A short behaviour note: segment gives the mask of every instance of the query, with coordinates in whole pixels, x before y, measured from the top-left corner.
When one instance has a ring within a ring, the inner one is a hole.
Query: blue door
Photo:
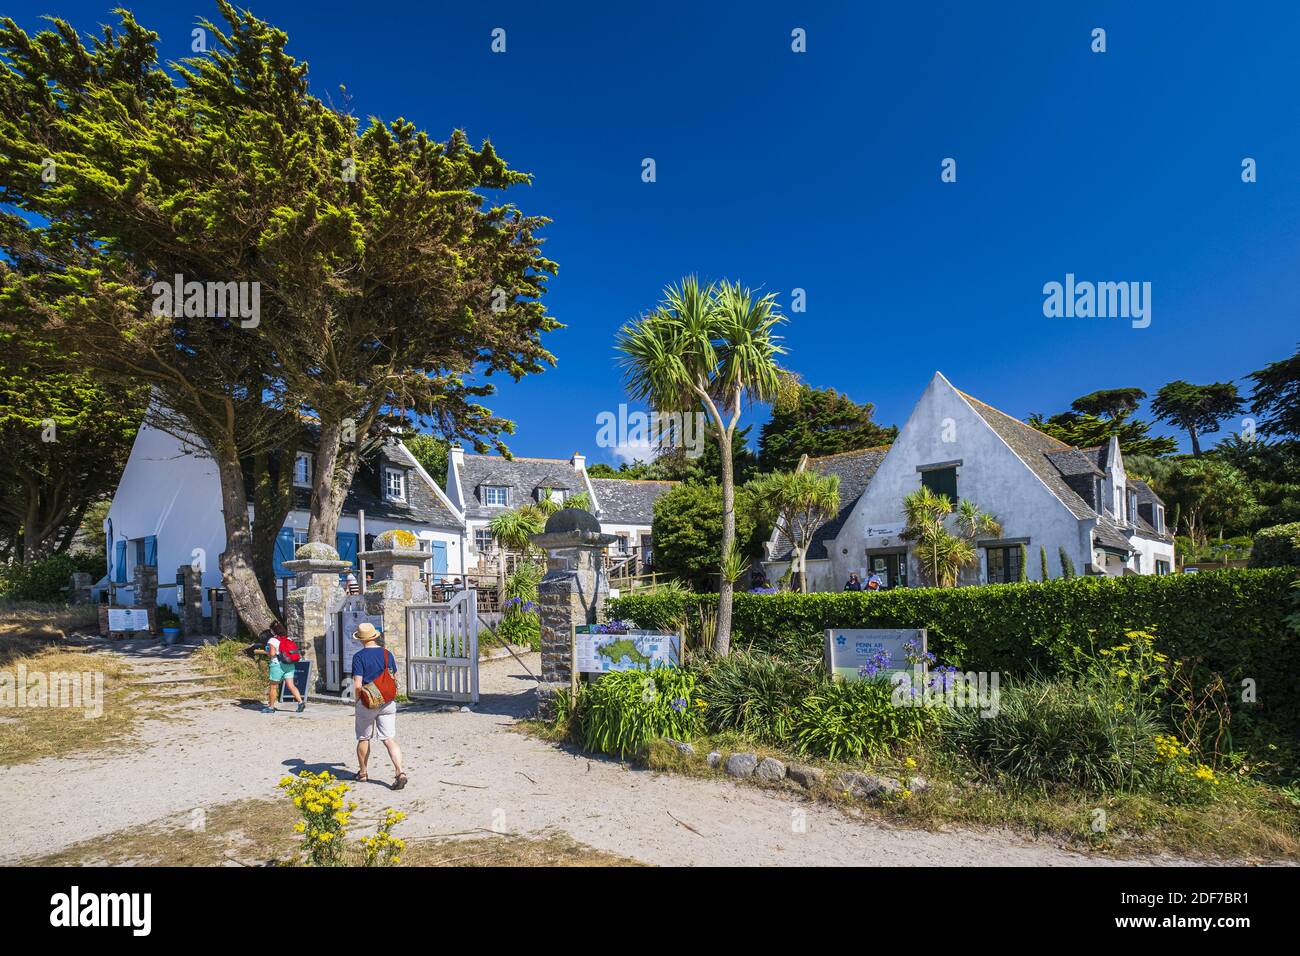
[[[340,559],[351,563],[355,569],[357,565],[358,533],[336,532],[336,546]]]
[[[294,560],[296,551],[294,543],[294,529],[290,527],[282,527],[277,535],[273,563],[276,578],[294,577],[293,572],[283,566],[284,562]]]
[[[446,541],[431,541],[430,544],[432,559],[432,575],[446,575],[448,569],[447,546]]]

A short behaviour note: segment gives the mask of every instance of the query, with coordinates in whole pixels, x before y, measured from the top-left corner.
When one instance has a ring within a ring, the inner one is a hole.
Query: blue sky
[[[357,113],[408,119],[440,138],[458,126],[536,178],[512,197],[526,212],[551,216],[546,252],[561,265],[547,307],[567,327],[547,339],[559,367],[517,384],[504,381],[492,406],[520,425],[510,445],[518,455],[613,457],[595,446],[595,415],[624,401],[611,346],[621,323],[654,305],[663,286],[689,273],[740,280],[789,300],[792,288],[806,289],[808,311],[790,316],[787,365],[809,382],[876,403],[879,422],[901,423],[936,368],[961,388],[1015,416],[1064,410],[1073,398],[1099,388],[1234,379],[1294,352],[1300,287],[1300,60],[1294,52],[1300,4],[905,3],[410,4],[255,2],[252,10],[289,32],[291,53],[310,62],[314,92],[325,96],[346,83]],[[1082,279],[1152,283],[1151,325],[1137,330],[1126,319],[1044,318],[1042,287],[1068,273]],[[215,5],[122,2],[160,34],[166,58],[186,57],[195,20]],[[64,16],[85,32],[112,21],[112,2],[41,1],[38,12]],[[1243,157],[1258,161],[1258,183],[1241,182]],[[939,181],[944,157],[957,159],[957,183]],[[491,30],[506,29],[507,53],[491,53]],[[1106,29],[1107,53],[1091,53],[1091,30]],[[807,32],[807,53],[791,52],[791,29]],[[645,157],[656,160],[657,183],[640,180]],[[37,12],[17,18],[28,30],[39,26]]]

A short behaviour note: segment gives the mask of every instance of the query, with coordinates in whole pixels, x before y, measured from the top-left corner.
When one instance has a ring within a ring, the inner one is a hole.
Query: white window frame
[[[383,468],[383,490],[384,500],[406,502],[406,475],[404,470],[398,468],[387,467]],[[392,490],[389,480],[396,476],[399,491],[396,495]]]
[[[483,554],[491,553],[496,547],[495,539],[489,527],[480,527],[474,529],[474,547],[477,552]],[[479,539],[486,538],[486,545]]]
[[[485,485],[482,486],[483,505],[490,507],[509,507],[510,493],[509,486],[495,485]],[[502,492],[503,501],[499,502],[492,501],[492,493],[498,491]]]
[[[308,542],[308,529],[293,529],[295,554],[297,549]]]
[[[1157,504],[1153,508],[1154,526],[1156,531],[1162,534],[1165,532],[1164,523],[1165,518],[1163,505]]]
[[[313,456],[307,452],[300,451],[296,453],[294,461],[293,484],[297,487],[305,487],[310,488],[312,483],[314,464]],[[305,462],[306,466],[305,470],[306,474],[305,481],[299,478],[299,462]]]

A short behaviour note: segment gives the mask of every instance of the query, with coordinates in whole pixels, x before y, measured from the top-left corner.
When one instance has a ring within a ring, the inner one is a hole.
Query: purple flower
[[[680,713],[686,709],[687,703],[686,699],[679,697],[673,701],[671,705],[674,710]]]

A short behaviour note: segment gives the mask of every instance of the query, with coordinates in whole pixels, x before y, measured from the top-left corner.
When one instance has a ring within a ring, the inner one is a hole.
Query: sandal
[[[399,773],[392,786],[391,790],[400,790],[404,788],[408,781],[408,776],[404,773]]]
[[[355,774],[355,780],[358,782],[368,782],[368,772],[360,771]]]

